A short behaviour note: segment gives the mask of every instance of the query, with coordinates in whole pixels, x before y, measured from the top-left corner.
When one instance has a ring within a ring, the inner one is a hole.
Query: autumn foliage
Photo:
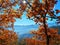
[[[14,19],[18,18],[22,18],[20,17],[22,16],[24,11],[25,11],[28,13],[25,15],[29,18],[27,19],[31,19],[37,23],[35,24],[39,23],[38,24],[42,23],[42,25],[40,25],[39,29],[36,31],[32,31],[33,35],[34,34],[36,35],[31,38],[33,39],[26,39],[26,40],[28,44],[26,45],[41,45],[39,44],[44,45],[53,45],[58,44],[56,45],[60,44],[60,35],[58,33],[58,29],[48,28],[47,23],[46,25],[46,20],[47,22],[48,18],[54,19],[58,19],[57,22],[58,20],[57,24],[59,24],[60,22],[60,16],[57,16],[58,13],[60,13],[60,10],[59,9],[53,10],[55,5],[55,3],[56,5],[58,1],[56,0],[0,0],[0,12],[3,12],[1,13],[0,14],[0,45],[16,45],[17,38],[17,34],[13,31],[10,31],[5,29],[8,28],[10,25],[12,28],[12,30],[14,30],[14,23],[16,20]],[[16,6],[17,5],[20,7],[17,9],[12,8]]]
[[[29,43],[30,45],[35,45],[35,44],[32,44],[32,42],[34,43],[35,41],[33,40],[34,39],[37,41],[36,43],[38,43],[38,39],[39,41],[45,41],[45,44],[41,44],[41,45],[55,45],[56,42],[55,41],[57,41],[57,43],[59,43],[57,40],[60,40],[59,37],[60,37],[60,35],[58,34],[58,29],[54,29],[53,28],[51,29],[51,28],[48,28],[46,21],[50,18],[51,18],[52,21],[53,19],[58,19],[58,22],[57,22],[58,25],[60,23],[60,16],[57,16],[58,13],[60,13],[60,10],[59,9],[53,10],[56,3],[57,4],[57,0],[34,0],[32,2],[29,0],[32,3],[29,3],[28,1],[26,1],[29,7],[29,8],[26,10],[27,11],[27,16],[30,19],[34,20],[36,22],[37,25],[37,23],[40,24],[39,30],[38,31],[34,31],[32,33],[36,35],[32,37],[33,39],[29,39],[31,41],[31,43],[27,41],[27,43]],[[53,43],[54,41],[55,43]],[[38,44],[36,44],[36,45],[38,45]],[[47,16],[47,15],[49,15]],[[41,25],[43,25],[41,26]],[[28,40],[28,39],[27,39]],[[31,40],[32,40],[32,41]],[[52,43],[53,43],[53,44]],[[27,44],[28,45],[28,44]],[[40,44],[39,45],[40,45]]]
[[[30,43],[30,45],[39,45],[37,44],[42,45],[46,45],[46,39],[45,30],[42,24],[37,31],[31,31],[31,34],[35,34],[34,35],[30,40],[29,38],[25,40],[28,42],[27,44],[28,45],[28,43]],[[60,34],[58,34],[58,29],[50,28],[47,27],[47,31],[48,29],[47,33],[49,37],[49,45],[54,45],[57,44],[55,45],[60,44]],[[31,41],[28,41],[29,40]]]
[[[17,45],[18,41],[18,37],[16,33],[15,32],[3,29],[0,29],[0,45]]]
[[[0,45],[17,45],[18,39],[18,34],[17,36],[16,32],[13,31],[14,24],[15,20],[15,18],[20,18],[21,14],[22,13],[18,14],[20,13],[16,13],[18,12],[12,8],[12,6],[16,6],[17,2],[17,0],[13,1],[13,2],[10,0],[0,0],[0,10],[1,8],[0,12],[4,12],[2,13],[4,14],[0,13]],[[12,30],[9,30],[8,28],[9,26],[12,27]]]

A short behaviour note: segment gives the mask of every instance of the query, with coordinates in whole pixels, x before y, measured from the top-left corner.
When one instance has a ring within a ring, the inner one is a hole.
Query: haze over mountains
[[[34,35],[30,34],[30,31],[34,30],[38,30],[39,25],[35,24],[37,25],[16,25],[14,26],[15,30],[15,33],[16,31],[19,36],[19,39],[23,38],[22,39],[26,38],[30,38]],[[58,28],[59,30],[58,29],[59,32],[58,33],[60,34],[60,25],[49,24],[49,27],[52,28]]]
[[[14,26],[15,30],[15,32],[20,33],[18,34],[23,34],[28,33],[32,30],[37,30],[39,26],[40,25],[36,24],[34,25],[16,25]],[[52,24],[50,23],[48,26],[48,27],[55,28],[60,28],[60,25]],[[60,30],[60,29],[59,29],[59,30]]]

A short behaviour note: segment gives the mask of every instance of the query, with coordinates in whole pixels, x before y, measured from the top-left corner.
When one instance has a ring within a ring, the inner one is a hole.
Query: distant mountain
[[[39,26],[40,25],[15,25],[14,28],[16,33],[21,34],[19,35],[28,33],[32,30],[37,30]]]
[[[35,24],[37,25],[16,25],[14,26],[15,30],[15,32],[19,33],[18,32],[21,34],[23,34],[31,31],[32,30],[37,30],[39,26],[40,25]],[[53,28],[57,28],[58,27],[59,29],[60,25],[52,24],[51,23],[47,26]]]
[[[35,26],[33,27],[38,26],[40,25],[37,24],[33,25],[13,25],[16,26],[21,26],[25,27],[28,26],[26,27],[30,26],[28,27]]]
[[[15,32],[17,32],[19,36],[19,38],[20,40],[26,38],[31,38],[33,35],[29,33],[29,32],[33,30],[37,30],[39,26],[40,25],[25,25],[27,26],[23,25],[15,25],[14,28],[15,28]],[[58,29],[59,32],[58,33],[60,34],[60,25],[49,24],[50,26],[48,27],[53,28],[58,28],[59,30]]]

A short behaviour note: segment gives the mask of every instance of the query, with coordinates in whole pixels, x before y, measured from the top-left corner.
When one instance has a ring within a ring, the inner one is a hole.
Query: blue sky
[[[26,14],[26,12],[24,12],[22,16],[22,19],[16,19],[16,23],[15,21],[14,25],[34,25],[36,23],[34,21],[27,19]],[[58,0],[58,3],[55,5],[54,10],[56,9],[60,9],[60,1]],[[46,22],[50,23],[55,24],[55,20],[51,21],[49,20]],[[19,8],[18,4],[16,7],[12,7],[15,9]],[[59,14],[58,13],[58,15],[59,15]]]
[[[15,25],[34,25],[36,23],[32,20],[27,19],[26,14],[26,12],[24,12],[21,18],[23,19],[16,19]]]

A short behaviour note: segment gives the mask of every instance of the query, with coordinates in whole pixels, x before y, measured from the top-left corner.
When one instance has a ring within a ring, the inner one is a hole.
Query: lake
[[[16,26],[18,25],[14,26],[15,30],[13,30],[19,34],[23,34],[28,33],[33,30],[37,30],[38,29],[38,25],[34,25],[24,26]]]
[[[26,26],[20,25],[15,25],[14,28],[16,30],[14,30],[18,35],[20,38],[20,39],[23,38],[31,37],[32,35],[31,36],[30,31],[34,30],[38,30],[39,25],[30,25]],[[58,26],[59,31],[59,35],[60,33],[60,25],[56,26],[58,25],[54,25],[50,24],[49,27],[52,28],[57,28]],[[51,27],[51,25],[52,25],[52,26]]]

